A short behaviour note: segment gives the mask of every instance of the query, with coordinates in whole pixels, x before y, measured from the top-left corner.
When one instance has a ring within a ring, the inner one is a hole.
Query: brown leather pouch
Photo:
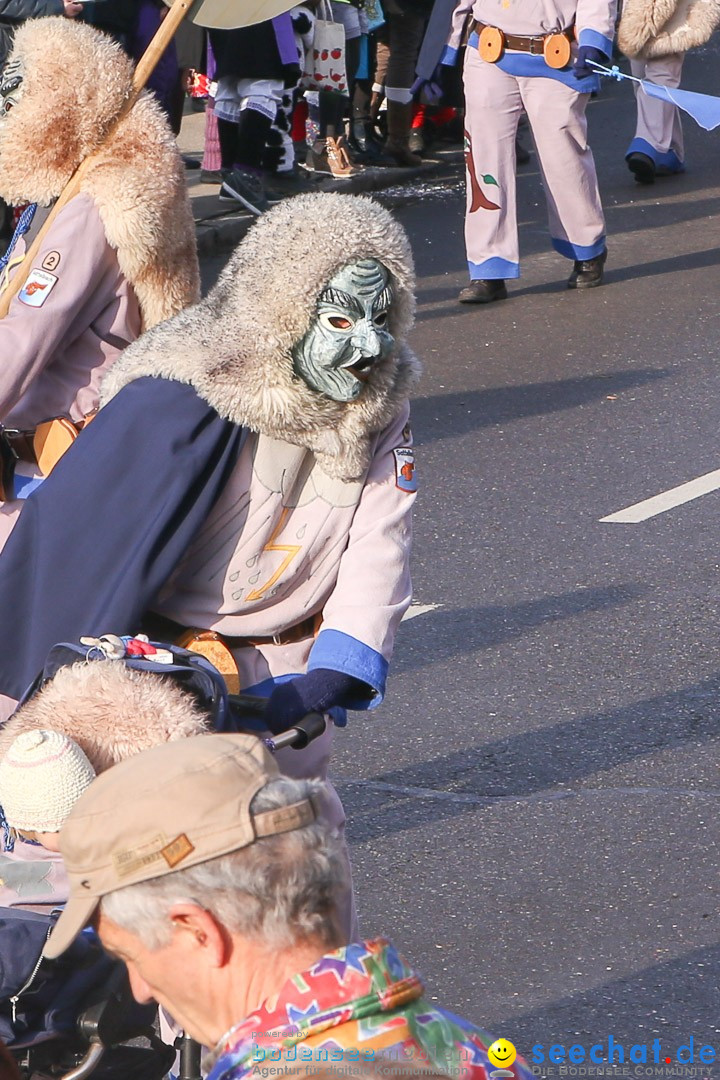
[[[225,642],[221,635],[214,631],[197,628],[188,628],[175,641],[176,645],[204,656],[221,673],[226,683],[229,694],[240,694],[240,684],[239,671],[231,650]]]

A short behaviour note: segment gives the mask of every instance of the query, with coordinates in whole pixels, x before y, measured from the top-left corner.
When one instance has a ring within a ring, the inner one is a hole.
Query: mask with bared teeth
[[[388,272],[380,262],[374,259],[364,259],[347,265],[335,275],[320,294],[315,317],[306,335],[293,349],[294,370],[310,388],[338,402],[349,402],[359,397],[370,377],[374,364],[390,356],[395,341],[388,329],[388,319],[392,298]]]

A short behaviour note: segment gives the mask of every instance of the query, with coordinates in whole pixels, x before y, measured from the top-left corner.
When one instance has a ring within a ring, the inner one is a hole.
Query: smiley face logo
[[[496,1066],[502,1068],[509,1068],[515,1060],[517,1055],[515,1047],[512,1043],[505,1039],[500,1038],[496,1040],[488,1049],[488,1057],[491,1063]]]

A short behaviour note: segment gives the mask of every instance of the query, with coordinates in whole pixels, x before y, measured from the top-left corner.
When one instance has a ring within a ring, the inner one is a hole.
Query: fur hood
[[[208,722],[192,694],[181,689],[171,678],[133,670],[114,660],[74,664],[61,668],[38,693],[16,711],[0,729],[0,761],[16,737],[25,731],[45,729],[56,731],[74,740],[83,750],[97,774],[139,752],[159,744],[210,732]]]
[[[109,244],[117,251],[120,268],[137,295],[146,329],[194,303],[200,294],[194,224],[187,195],[184,170],[173,135],[157,102],[144,93],[130,112],[107,137],[131,91],[133,65],[120,46],[94,28],[59,16],[28,21],[18,29],[9,62],[20,61],[24,75],[19,103],[0,120],[0,196],[12,206],[33,201],[47,206],[56,199],[80,163],[91,154],[96,157],[80,188],[96,203]]]
[[[370,463],[373,437],[396,416],[415,381],[420,366],[404,344],[414,318],[414,271],[408,237],[392,215],[369,198],[335,194],[311,194],[290,199],[262,217],[239,245],[214,288],[204,300],[132,344],[110,371],[103,385],[104,403],[131,381],[147,375],[186,382],[223,417],[259,433],[307,448],[315,454],[321,468],[330,475],[345,480],[361,478]],[[351,403],[338,403],[310,389],[293,371],[292,347],[303,338],[315,313],[319,294],[334,274],[351,261],[374,257],[388,269],[394,297],[388,326],[397,346],[388,359],[374,366],[361,395]]]
[[[706,43],[720,24],[720,0],[625,0],[618,32],[618,46],[627,57],[648,59],[683,52]]]

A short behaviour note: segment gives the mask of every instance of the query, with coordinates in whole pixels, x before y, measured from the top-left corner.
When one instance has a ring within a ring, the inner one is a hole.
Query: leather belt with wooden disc
[[[488,63],[496,63],[504,53],[505,41],[502,31],[495,27],[489,26],[484,26],[479,35],[478,46],[478,51],[481,58]]]
[[[555,33],[546,36],[543,45],[543,55],[548,66],[554,69],[561,69],[567,66],[571,57],[571,48],[569,39],[566,33]]]

